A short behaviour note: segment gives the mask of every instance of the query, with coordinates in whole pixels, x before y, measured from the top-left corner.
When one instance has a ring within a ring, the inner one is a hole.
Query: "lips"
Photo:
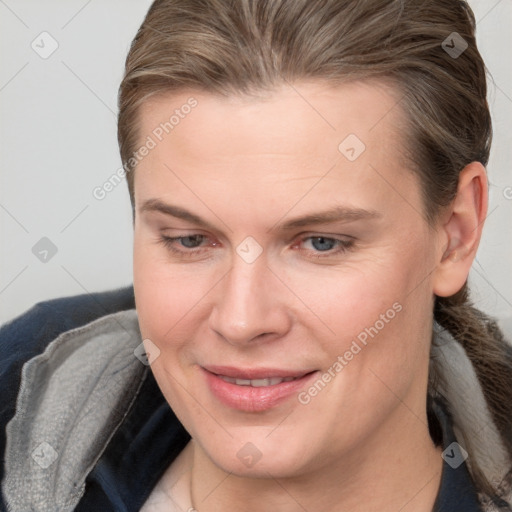
[[[244,369],[222,366],[208,366],[201,369],[209,389],[214,398],[230,408],[246,412],[262,412],[277,406],[296,395],[314,376],[318,372],[309,370],[261,369]]]

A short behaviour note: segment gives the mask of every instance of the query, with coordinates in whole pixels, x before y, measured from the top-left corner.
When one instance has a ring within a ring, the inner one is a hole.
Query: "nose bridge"
[[[231,268],[223,282],[223,286],[219,290],[210,319],[210,327],[231,343],[244,343],[264,334],[282,334],[288,326],[287,315],[284,306],[280,301],[271,282],[272,276],[263,257],[249,263],[235,253]]]

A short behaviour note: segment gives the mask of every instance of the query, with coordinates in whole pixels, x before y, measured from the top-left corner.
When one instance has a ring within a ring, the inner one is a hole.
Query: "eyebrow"
[[[140,213],[149,212],[158,212],[184,220],[205,228],[214,229],[214,226],[199,216],[190,212],[183,208],[165,203],[158,199],[149,199],[143,203],[140,209]]]
[[[350,222],[375,219],[382,217],[380,213],[375,210],[367,210],[359,208],[353,208],[338,206],[321,212],[316,212],[292,219],[283,223],[277,222],[269,231],[288,231],[306,226],[339,222]],[[149,199],[143,203],[140,209],[140,213],[147,212],[158,212],[193,223],[201,227],[209,229],[216,229],[213,225],[199,216],[181,207],[165,203],[158,199]]]
[[[271,230],[279,230],[286,231],[316,224],[325,224],[339,222],[352,222],[362,220],[368,220],[380,218],[382,215],[375,210],[367,210],[359,208],[353,208],[337,206],[322,212],[317,212],[309,214],[289,220],[281,224],[277,223]]]

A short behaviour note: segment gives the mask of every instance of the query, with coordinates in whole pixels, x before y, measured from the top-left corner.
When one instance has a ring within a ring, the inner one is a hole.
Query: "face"
[[[140,144],[151,139],[156,143],[139,162],[135,174],[134,287],[141,331],[150,352],[158,355],[150,367],[167,400],[206,457],[224,470],[240,475],[286,477],[303,474],[384,449],[424,424],[433,295],[430,275],[440,250],[437,232],[425,222],[419,183],[402,156],[401,114],[394,91],[381,84],[356,82],[335,87],[320,83],[303,83],[275,90],[262,98],[222,97],[195,91],[162,95],[143,105],[140,118]],[[161,128],[177,108],[179,119],[167,133]]]

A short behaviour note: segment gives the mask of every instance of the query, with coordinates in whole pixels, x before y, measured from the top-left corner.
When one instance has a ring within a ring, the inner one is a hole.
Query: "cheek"
[[[425,380],[428,367],[432,310],[432,293],[431,284],[428,277],[433,269],[422,244],[403,245],[406,249],[395,255],[386,267],[379,272],[373,272],[367,287],[353,288],[361,306],[359,313],[355,312],[353,316],[355,320],[353,335],[357,341],[362,341],[361,362],[368,387],[366,395],[376,397],[386,395],[392,400],[405,397],[413,380]]]
[[[160,355],[151,363],[151,370],[159,386],[170,405],[179,416],[181,421],[188,425],[194,424],[189,418],[201,415],[201,411],[196,409],[196,405],[182,389],[187,380],[186,370],[190,359],[187,355],[190,349],[189,342],[193,337],[193,326],[198,325],[198,316],[204,314],[201,301],[207,293],[205,281],[196,275],[185,276],[175,266],[169,265],[158,246],[154,248],[141,242],[135,236],[134,255],[134,284],[137,312],[142,339],[149,339],[160,349]]]
[[[305,390],[301,403],[308,403],[305,413],[309,418],[322,417],[327,437],[345,443],[380,425],[393,410],[402,403],[411,404],[424,404],[421,398],[427,381],[431,296],[423,268],[418,265],[418,260],[412,252],[405,258],[393,257],[385,266],[383,261],[367,266],[365,271],[344,274],[331,285],[327,279],[323,284],[325,294],[309,292],[305,300],[316,301],[318,314],[334,333],[320,336],[321,326],[312,334],[325,353],[323,374],[330,383]],[[337,418],[350,411],[344,422],[344,428],[339,430]],[[322,285],[322,279],[315,284]],[[308,293],[305,286],[302,293]],[[421,417],[421,409],[416,414]]]
[[[159,340],[160,344],[164,341],[171,338],[175,330],[183,326],[179,325],[189,323],[198,310],[196,306],[207,293],[207,282],[196,273],[194,274],[169,264],[161,247],[156,244],[152,245],[136,234],[134,244],[134,285],[137,311],[142,335],[147,338]]]
[[[340,269],[330,268],[318,270],[314,275],[301,275],[300,271],[287,273],[287,280],[290,286],[308,308],[311,321],[304,323],[310,331],[309,335],[324,352],[326,365],[332,365],[340,355],[351,368],[350,372],[368,372],[368,368],[373,368],[391,381],[400,381],[408,373],[413,373],[420,359],[423,365],[428,354],[428,331],[432,316],[432,290],[428,277],[433,268],[425,244],[419,237],[415,240],[411,236],[409,242],[402,240],[386,247],[382,246],[372,255],[351,263]],[[357,386],[358,379],[354,378],[353,385]]]
[[[320,267],[305,273],[300,269],[282,271],[283,280],[304,304],[303,309],[306,314],[311,313],[318,318],[316,322],[318,334],[331,335],[335,338],[351,336],[372,325],[396,303],[402,301],[414,279],[413,265],[399,257],[387,248],[381,247],[377,254],[349,259],[346,264],[335,267]]]

